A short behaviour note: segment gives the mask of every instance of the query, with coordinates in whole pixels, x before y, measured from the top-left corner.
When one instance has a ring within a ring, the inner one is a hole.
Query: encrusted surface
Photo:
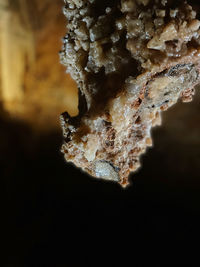
[[[68,69],[72,76],[76,80],[80,90],[80,113],[78,117],[72,118],[65,112],[61,118],[64,131],[65,141],[62,150],[67,161],[71,161],[77,166],[82,168],[93,176],[110,180],[117,181],[124,186],[128,184],[128,176],[131,171],[137,170],[140,165],[139,159],[141,154],[145,152],[146,148],[152,145],[150,131],[152,127],[161,123],[160,112],[175,104],[180,97],[184,101],[190,101],[194,92],[194,86],[200,81],[200,22],[195,18],[196,14],[192,7],[185,2],[177,1],[174,5],[173,1],[152,1],[146,0],[108,1],[92,0],[84,1],[66,0],[66,6],[64,10],[68,20],[68,27],[69,31],[64,41],[64,47],[61,56],[62,62],[67,65]]]

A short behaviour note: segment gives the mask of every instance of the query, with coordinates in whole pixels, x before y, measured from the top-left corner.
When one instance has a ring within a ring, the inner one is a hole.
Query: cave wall
[[[61,39],[64,35],[66,31],[66,21],[62,13],[63,1],[41,0],[0,0],[0,95],[0,99],[2,107],[11,117],[22,120],[34,127],[42,129],[51,129],[59,127],[59,114],[66,110],[74,116],[77,112],[77,93],[76,86],[68,74],[66,76],[65,69],[59,62],[59,51],[62,45]]]

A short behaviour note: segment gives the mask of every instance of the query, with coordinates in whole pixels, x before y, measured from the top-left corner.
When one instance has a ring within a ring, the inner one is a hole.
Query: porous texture
[[[194,87],[200,80],[200,23],[196,18],[196,12],[185,2],[175,1],[125,0],[105,1],[99,0],[66,0],[64,11],[68,20],[68,33],[65,38],[61,57],[62,61],[67,67],[68,71],[77,82],[80,92],[79,116],[71,118],[66,112],[61,117],[65,140],[62,149],[67,161],[72,161],[76,166],[80,167],[93,176],[119,182],[123,186],[127,186],[129,173],[138,169],[140,165],[140,157],[147,147],[152,145],[151,134],[151,127],[161,123],[160,113],[176,103],[179,98],[186,102],[191,100],[194,93]]]

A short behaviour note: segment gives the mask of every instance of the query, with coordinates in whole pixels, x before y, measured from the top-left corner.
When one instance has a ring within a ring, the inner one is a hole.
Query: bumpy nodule
[[[118,182],[123,186],[127,186],[129,173],[135,171],[140,167],[140,155],[146,151],[147,146],[152,146],[151,133],[151,128],[161,123],[160,113],[176,103],[179,98],[186,102],[191,101],[194,93],[194,86],[200,82],[200,21],[196,19],[196,11],[185,1],[150,0],[65,0],[64,14],[66,15],[68,32],[64,40],[63,49],[61,53],[61,62],[67,66],[67,70],[77,83],[79,90],[79,115],[71,118],[66,112],[62,114],[61,119],[65,139],[62,149],[66,159],[95,177]]]

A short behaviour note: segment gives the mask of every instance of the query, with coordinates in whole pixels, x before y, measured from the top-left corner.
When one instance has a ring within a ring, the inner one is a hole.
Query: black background
[[[102,181],[89,177],[70,164],[66,164],[59,150],[62,142],[62,132],[57,132],[36,136],[27,126],[15,121],[1,119],[1,150],[0,163],[1,179],[4,185],[2,218],[5,223],[3,230],[5,255],[8,263],[66,263],[73,262],[68,266],[93,266],[100,261],[103,265],[105,256],[110,256],[112,264],[119,257],[126,259],[128,257],[133,264],[139,256],[140,262],[152,262],[157,265],[167,263],[189,263],[194,262],[194,255],[198,256],[200,215],[200,146],[199,142],[200,126],[200,98],[198,94],[192,104],[179,104],[164,114],[164,126],[153,130],[154,148],[148,150],[147,154],[142,157],[143,167],[131,178],[132,184],[125,190],[116,184]],[[193,254],[188,254],[191,248]]]

